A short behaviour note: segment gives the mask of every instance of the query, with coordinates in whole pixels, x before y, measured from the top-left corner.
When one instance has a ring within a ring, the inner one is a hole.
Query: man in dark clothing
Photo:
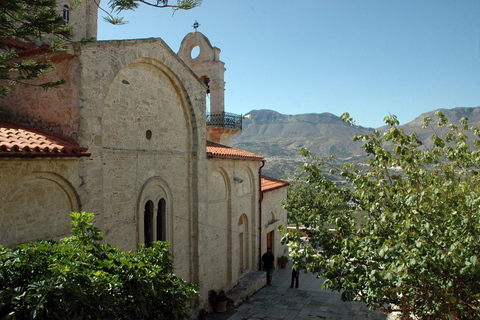
[[[272,249],[270,248],[268,248],[266,253],[262,256],[263,268],[266,272],[267,282],[268,285],[270,285],[271,273],[272,270],[274,265],[274,256],[272,253]]]
[[[293,288],[294,284],[295,281],[296,283],[295,288],[298,288],[299,284],[299,271],[294,268],[296,267],[292,267],[292,269],[291,284],[290,288]]]

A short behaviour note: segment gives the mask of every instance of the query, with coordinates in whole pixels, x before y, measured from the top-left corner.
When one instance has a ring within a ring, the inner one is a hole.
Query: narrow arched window
[[[66,4],[64,4],[63,7],[63,18],[66,24],[67,23],[69,22],[69,15],[70,9],[68,5]]]
[[[166,202],[163,198],[159,200],[157,212],[157,227],[156,225],[157,232],[157,236],[156,240],[159,241],[165,241],[166,239]]]
[[[153,226],[154,228],[153,219],[153,211],[154,206],[153,202],[149,200],[145,205],[144,216],[144,243],[147,247],[151,247],[154,239],[154,233]]]

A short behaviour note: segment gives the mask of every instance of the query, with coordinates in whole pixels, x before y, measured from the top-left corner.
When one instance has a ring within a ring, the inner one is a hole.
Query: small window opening
[[[152,137],[152,131],[151,130],[147,130],[146,133],[146,139],[150,140]]]
[[[198,46],[196,46],[192,48],[191,53],[191,59],[196,59],[200,54],[200,47]]]
[[[68,5],[66,4],[64,5],[63,6],[63,18],[66,24],[67,23],[69,22],[69,14],[70,10]]]

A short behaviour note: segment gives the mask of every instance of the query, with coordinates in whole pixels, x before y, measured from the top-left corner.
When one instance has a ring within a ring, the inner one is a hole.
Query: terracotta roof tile
[[[284,187],[288,186],[289,184],[288,182],[265,176],[262,175],[261,192],[266,192],[278,189]]]
[[[87,149],[79,146],[76,142],[63,136],[54,134],[44,130],[32,128],[27,126],[11,122],[0,120],[0,157],[40,157],[76,156],[90,156],[86,153]]]
[[[5,49],[10,50],[14,50],[18,56],[25,56],[43,53],[49,52],[49,45],[45,44],[38,46],[32,43],[26,42],[16,39],[0,39],[0,45]]]
[[[211,158],[237,159],[238,160],[248,160],[259,161],[264,160],[264,158],[255,154],[248,152],[236,149],[226,146],[209,141],[207,141],[207,156]]]

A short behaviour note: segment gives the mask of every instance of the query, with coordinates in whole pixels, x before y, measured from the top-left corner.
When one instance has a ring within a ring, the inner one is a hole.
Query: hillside
[[[361,132],[371,132],[375,128],[353,127],[346,124],[338,117],[330,113],[290,115],[286,115],[270,110],[253,110],[249,113],[252,117],[250,121],[244,120],[242,134],[232,137],[230,146],[265,156],[267,163],[262,172],[267,175],[281,179],[290,179],[300,170],[300,166],[303,159],[299,154],[299,148],[305,147],[317,156],[326,158],[333,154],[340,163],[348,162],[365,163],[366,159],[360,142],[352,142],[353,136]],[[453,123],[457,123],[461,117],[468,117],[470,125],[480,125],[480,107],[470,108],[440,109]],[[428,130],[421,130],[424,115],[435,119],[434,113],[438,110],[434,110],[421,115],[412,121],[401,126],[406,132],[417,131],[422,139],[430,138],[432,132]],[[379,130],[385,129],[382,126]]]

